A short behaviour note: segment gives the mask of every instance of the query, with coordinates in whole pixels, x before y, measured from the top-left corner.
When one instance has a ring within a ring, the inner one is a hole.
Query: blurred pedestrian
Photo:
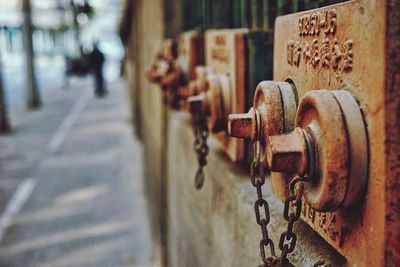
[[[95,95],[99,97],[101,97],[105,95],[107,91],[106,90],[104,82],[103,71],[103,66],[105,61],[105,57],[103,53],[100,50],[96,41],[93,46],[93,49],[89,56],[93,74],[95,78]]]

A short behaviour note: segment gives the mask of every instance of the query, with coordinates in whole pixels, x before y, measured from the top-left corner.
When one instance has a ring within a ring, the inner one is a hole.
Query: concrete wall
[[[209,138],[210,152],[206,169],[206,179],[204,187],[200,190],[196,190],[194,186],[194,176],[197,167],[197,163],[193,147],[194,138],[191,128],[189,115],[184,112],[169,111],[167,164],[168,174],[168,244],[167,248],[169,260],[169,266],[189,266],[193,267],[220,266],[256,266],[260,263],[259,252],[260,229],[255,220],[254,209],[255,191],[250,182],[248,169],[244,166],[235,165],[229,161],[214,138]],[[295,231],[298,236],[298,247],[290,258],[296,266],[310,266],[318,260],[323,259],[329,261],[335,266],[343,266],[342,259],[316,234],[304,222],[300,222],[295,226]],[[283,205],[272,193],[269,180],[265,184],[264,195],[270,206],[271,220],[269,226],[271,238],[275,241],[276,250],[279,251],[277,243],[281,232],[287,227],[282,215],[283,211]]]
[[[260,263],[258,250],[260,237],[260,227],[255,223],[253,204],[256,197],[254,189],[251,185],[248,176],[248,169],[232,164],[221,151],[218,144],[213,138],[208,139],[211,149],[206,170],[206,180],[204,188],[197,192],[194,186],[194,175],[197,167],[197,163],[193,148],[193,137],[189,115],[184,112],[171,111],[163,105],[161,90],[155,85],[148,82],[144,75],[146,70],[150,67],[165,35],[165,18],[172,17],[163,13],[163,0],[136,1],[131,22],[132,30],[127,48],[127,59],[126,70],[129,86],[135,128],[145,147],[145,159],[146,189],[152,217],[152,226],[155,248],[155,258],[159,266],[185,267],[234,266],[256,266]],[[296,263],[311,263],[323,258],[337,264],[341,259],[314,233],[304,223],[299,223],[295,230],[299,235],[299,244],[292,258]],[[282,217],[283,206],[272,193],[269,184],[265,187],[265,195],[269,202],[272,215],[270,227],[271,237],[276,243],[286,224]],[[179,24],[174,20],[175,33],[179,28]],[[174,31],[169,30],[168,34],[169,38]],[[168,9],[177,12],[176,7]]]
[[[127,58],[127,74],[131,99],[134,122],[137,133],[145,146],[144,155],[146,163],[145,170],[145,175],[147,179],[145,184],[148,198],[152,204],[149,206],[152,219],[152,229],[155,247],[155,259],[161,264],[163,260],[162,250],[163,244],[162,226],[163,216],[164,191],[161,190],[163,181],[163,147],[165,142],[163,135],[165,125],[164,112],[165,107],[162,103],[162,98],[161,93],[157,86],[148,82],[145,76],[145,72],[150,66],[153,61],[156,54],[160,48],[164,35],[164,19],[163,8],[164,2],[161,0],[148,0],[144,1],[137,1],[132,5],[133,11],[133,16],[131,19],[131,24],[132,30],[127,48],[128,53]]]

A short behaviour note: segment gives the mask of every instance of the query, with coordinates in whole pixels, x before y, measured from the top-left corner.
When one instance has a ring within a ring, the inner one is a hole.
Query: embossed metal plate
[[[347,88],[355,97],[361,107],[367,125],[370,145],[370,154],[368,188],[365,197],[358,206],[348,210],[344,210],[334,213],[326,213],[316,212],[304,204],[301,217],[332,246],[347,259],[349,266],[383,266],[385,255],[385,181],[382,175],[385,171],[384,156],[384,115],[383,111],[385,87],[385,1],[367,1],[357,0],[305,12],[278,17],[276,21],[274,51],[274,80],[280,81],[285,80],[294,81],[300,100],[308,90]]]
[[[226,74],[229,78],[233,93],[230,106],[229,111],[226,115],[226,122],[229,113],[234,113],[247,111],[252,105],[252,101],[255,90],[259,82],[272,79],[272,39],[270,33],[263,31],[250,31],[247,29],[225,29],[223,30],[208,30],[205,34],[205,55],[206,65],[214,69],[216,74]],[[246,140],[239,140],[236,138],[230,138],[226,131],[216,135],[223,147],[225,152],[232,161],[245,161],[249,160],[251,153],[251,143]]]
[[[205,34],[205,53],[206,65],[212,67],[217,74],[227,74],[230,79],[230,83],[232,90],[232,98],[231,109],[232,113],[244,113],[246,104],[245,98],[246,66],[246,36],[249,30],[245,29],[230,29],[228,30],[208,30]],[[245,153],[245,145],[244,141],[229,137],[226,131],[221,132],[215,135],[222,145],[224,150],[232,161],[236,161],[243,160]],[[226,117],[227,120],[228,113]]]
[[[203,46],[202,33],[195,31],[189,31],[181,34],[179,38],[178,62],[180,66],[183,70],[185,75],[185,80],[187,81],[191,80],[195,78],[195,73],[194,71],[196,66],[202,64],[203,54]]]

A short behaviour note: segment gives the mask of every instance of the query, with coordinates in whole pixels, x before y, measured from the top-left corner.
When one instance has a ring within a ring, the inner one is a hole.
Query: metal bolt
[[[275,172],[296,173],[300,175],[304,175],[307,171],[308,165],[307,144],[302,128],[295,128],[294,131],[287,134],[283,134],[269,137],[267,145],[267,159],[270,170]]]
[[[254,108],[251,108],[248,113],[236,114],[230,114],[228,117],[228,132],[231,137],[242,138],[254,140],[255,139],[256,131],[256,120],[255,115]]]

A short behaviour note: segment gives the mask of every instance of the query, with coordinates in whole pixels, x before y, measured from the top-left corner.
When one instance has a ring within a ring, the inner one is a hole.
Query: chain
[[[300,219],[301,213],[302,203],[302,199],[304,188],[304,181],[306,181],[304,177],[297,176],[290,182],[291,195],[285,200],[284,207],[283,217],[288,223],[287,230],[282,233],[280,237],[279,243],[279,247],[281,251],[280,262],[280,266],[292,266],[287,258],[288,254],[293,252],[296,246],[297,240],[297,235],[293,231],[293,227],[296,222]],[[291,210],[293,206],[293,211]]]
[[[256,188],[257,196],[254,206],[255,215],[257,224],[260,226],[261,230],[262,237],[259,245],[261,258],[264,263],[264,266],[272,266],[272,264],[276,259],[275,249],[273,241],[269,238],[268,225],[270,221],[270,214],[269,209],[268,202],[263,198],[262,187],[265,183],[265,168],[264,164],[261,160],[261,145],[259,140],[258,140],[253,143],[253,149],[255,156],[250,166],[250,177],[252,185]],[[267,258],[265,250],[269,245],[270,252],[270,256]],[[263,213],[263,216],[260,214]]]
[[[265,161],[261,160],[263,154],[261,143],[261,120],[260,115],[257,109],[255,109],[256,127],[256,137],[253,143],[253,160],[250,166],[250,178],[252,185],[256,188],[257,196],[254,206],[255,215],[257,224],[260,226],[261,230],[262,237],[259,244],[260,254],[262,260],[265,266],[272,266],[273,262],[276,261],[275,247],[271,238],[270,240],[268,229],[268,225],[270,221],[270,214],[269,209],[268,202],[263,198],[262,187],[265,183],[265,167],[264,162]],[[270,252],[270,256],[267,258],[265,250],[269,245]]]
[[[293,231],[294,224],[301,218],[302,199],[304,188],[304,182],[309,182],[306,177],[297,176],[293,178],[290,184],[290,195],[285,201],[284,205],[283,218],[288,222],[286,231],[281,234],[279,241],[279,248],[282,254],[278,257],[275,252],[275,246],[273,240],[269,237],[268,226],[270,219],[270,215],[268,202],[263,198],[262,187],[265,183],[265,167],[263,158],[264,152],[262,149],[261,141],[262,131],[260,114],[256,108],[255,110],[256,126],[256,137],[253,143],[253,160],[250,166],[250,178],[252,185],[256,188],[257,196],[254,206],[256,221],[260,227],[262,236],[259,246],[260,250],[260,255],[263,263],[259,267],[289,267],[294,265],[289,262],[287,256],[295,250],[297,241],[297,236]],[[266,250],[269,246],[270,256],[266,256]],[[320,261],[313,266],[320,266],[324,263]]]
[[[194,146],[198,161],[198,168],[195,175],[195,185],[196,189],[201,189],[203,186],[205,178],[204,171],[204,167],[207,163],[207,157],[209,150],[209,148],[207,144],[208,132],[207,122],[205,118],[200,114],[196,114],[193,118],[195,139]]]

